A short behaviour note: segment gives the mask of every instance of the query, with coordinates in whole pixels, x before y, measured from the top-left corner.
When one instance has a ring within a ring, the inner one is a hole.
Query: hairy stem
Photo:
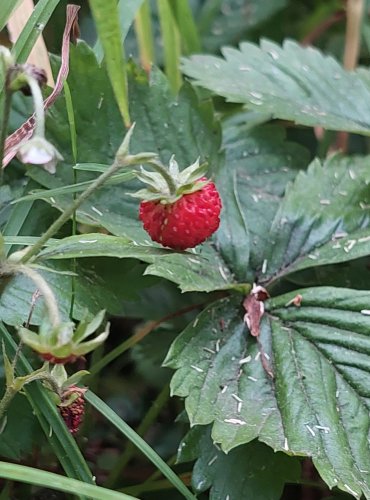
[[[38,254],[47,241],[68,221],[73,214],[83,203],[88,197],[105,183],[105,181],[118,171],[123,166],[119,163],[115,162],[100,176],[77,198],[74,201],[53,223],[34,245],[27,251],[21,260],[21,262],[26,263],[33,257]]]
[[[7,387],[3,396],[0,402],[0,421],[1,421],[10,403],[17,393],[18,392],[12,385]]]
[[[30,278],[34,282],[41,293],[43,295],[48,312],[50,320],[52,326],[55,327],[59,325],[61,321],[58,305],[56,298],[52,290],[49,285],[46,281],[38,272],[31,268],[25,265],[15,266],[14,271],[21,273]]]

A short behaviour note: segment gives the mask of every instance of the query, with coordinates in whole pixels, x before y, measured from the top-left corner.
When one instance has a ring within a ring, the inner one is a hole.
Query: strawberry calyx
[[[145,201],[159,201],[163,204],[172,204],[179,200],[183,195],[193,193],[204,188],[210,181],[204,176],[207,169],[205,163],[200,164],[199,157],[195,162],[185,169],[180,171],[179,166],[173,155],[169,162],[169,168],[165,167],[160,161],[156,160],[148,162],[155,172],[149,171],[141,167],[140,171],[136,172],[136,177],[141,181],[146,184],[146,188],[140,190],[132,195]]]
[[[90,338],[101,326],[104,320],[105,312],[103,309],[90,321],[86,318],[81,321],[77,327],[71,322],[61,322],[55,326],[51,325],[48,316],[45,316],[39,328],[39,332],[37,333],[25,327],[18,328],[18,333],[23,343],[27,345],[40,355],[41,358],[53,364],[61,364],[70,363],[90,352],[96,348],[104,342],[108,336],[109,332],[109,323],[106,324],[102,332]]]

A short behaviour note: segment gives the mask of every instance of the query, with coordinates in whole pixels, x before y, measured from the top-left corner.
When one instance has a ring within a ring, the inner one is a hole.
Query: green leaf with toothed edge
[[[225,122],[223,130],[223,146],[225,153],[225,164],[228,168],[221,168],[216,174],[216,182],[222,198],[224,207],[222,212],[220,229],[215,235],[216,246],[224,259],[239,281],[255,279],[256,273],[263,267],[264,255],[270,244],[269,230],[282,199],[287,183],[295,178],[300,169],[305,168],[309,160],[308,152],[299,145],[286,140],[286,132],[282,127],[274,125],[266,125],[249,129],[249,122],[245,123],[246,113],[240,113]]]
[[[162,277],[179,284],[182,291],[209,291],[232,288],[236,285],[230,272],[224,264],[215,250],[209,245],[204,245],[198,250],[179,253],[153,244],[139,245],[124,238],[96,233],[92,233],[82,236],[78,235],[55,241],[40,253],[38,259],[44,261],[50,259],[61,259],[95,257],[135,258],[150,264],[146,269],[145,274]]]
[[[370,221],[370,172],[368,167],[369,157],[349,157],[333,156],[321,164],[319,160],[313,161],[306,172],[301,172],[292,184],[287,187],[285,195],[268,234],[271,245],[265,249],[263,256],[266,262],[265,274],[261,277],[266,281],[296,270],[349,260],[369,254],[369,246],[368,241]],[[342,243],[339,238],[345,237]]]
[[[370,499],[370,448],[369,439],[370,417],[370,318],[369,314],[370,292],[328,287],[319,287],[300,290],[265,301],[266,312],[261,321],[260,348],[243,323],[243,311],[240,298],[227,298],[216,302],[203,311],[180,335],[172,344],[164,365],[176,369],[171,385],[172,393],[184,398],[191,425],[212,424],[212,438],[225,452],[257,438],[274,449],[297,455],[310,456],[323,479],[331,487],[335,486],[359,498],[362,493]],[[301,294],[301,307],[294,306],[291,302],[297,294]],[[274,380],[266,373],[266,367],[274,373]]]
[[[223,58],[205,55],[195,55],[183,61],[183,70],[185,74],[194,78],[196,83],[224,97],[231,102],[248,104],[248,109],[256,110],[263,113],[270,113],[271,117],[294,121],[302,125],[321,126],[330,130],[343,130],[368,135],[370,134],[370,91],[368,71],[348,72],[332,57],[324,55],[316,48],[304,47],[293,41],[285,41],[282,47],[267,40],[262,40],[260,46],[250,43],[241,43],[239,50],[225,46],[222,50]]]
[[[275,453],[265,445],[256,441],[238,447],[227,454],[223,453],[220,448],[214,445],[211,438],[209,426],[199,426],[190,430],[180,444],[178,451],[178,462],[184,462],[196,460],[192,475],[192,484],[195,491],[202,492],[210,488],[210,500],[228,499],[279,500],[286,482],[297,482],[300,477],[300,466],[297,459],[282,453]]]

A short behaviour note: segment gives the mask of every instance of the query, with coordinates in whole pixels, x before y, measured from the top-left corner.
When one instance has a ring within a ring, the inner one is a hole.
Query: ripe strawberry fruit
[[[140,205],[139,217],[145,229],[153,240],[163,245],[176,250],[183,250],[194,247],[203,242],[218,229],[220,222],[221,200],[215,184],[202,175],[204,171],[204,166],[199,164],[198,160],[188,168],[180,172],[176,161],[172,157],[168,171],[161,165],[156,169],[157,173],[147,172],[143,170],[137,176],[150,186],[136,194],[144,199]]]

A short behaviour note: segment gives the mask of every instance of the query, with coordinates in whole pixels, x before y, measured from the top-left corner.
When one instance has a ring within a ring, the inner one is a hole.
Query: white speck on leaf
[[[200,373],[204,373],[204,370],[194,365],[190,365],[191,367],[192,368],[196,371]]]
[[[229,423],[235,425],[246,425],[246,422],[242,420],[238,419],[231,418],[229,419],[224,419],[225,424],[226,423]]]

